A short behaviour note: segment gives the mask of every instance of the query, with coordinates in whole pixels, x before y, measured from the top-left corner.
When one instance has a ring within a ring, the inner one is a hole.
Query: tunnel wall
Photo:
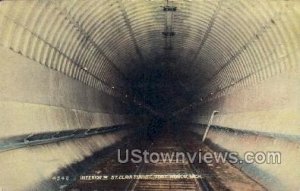
[[[248,19],[248,22],[237,24],[231,21],[228,26],[233,25],[226,30],[227,26],[221,25],[221,34],[233,36],[231,42],[224,43],[230,38],[219,38],[219,34],[212,35],[216,30],[219,19],[227,17],[213,19],[215,25],[211,30],[208,39],[215,39],[217,47],[223,52],[230,51],[229,58],[218,59],[212,48],[212,53],[206,55],[213,58],[212,67],[202,64],[203,67],[209,68],[201,75],[209,78],[204,80],[203,86],[198,88],[202,91],[202,97],[198,103],[191,105],[194,115],[192,122],[206,126],[213,111],[216,110],[220,112],[214,117],[212,124],[219,128],[212,128],[208,135],[208,142],[220,149],[239,153],[241,160],[246,151],[258,152],[279,151],[282,159],[281,164],[246,164],[236,166],[271,190],[299,190],[299,171],[293,169],[300,167],[299,159],[299,144],[300,132],[299,128],[300,112],[300,105],[299,101],[300,89],[299,64],[300,60],[299,31],[299,1],[260,1],[263,3],[275,3],[274,7],[268,5],[264,8],[258,4],[256,8],[249,5],[249,9],[242,9],[244,14],[239,14],[238,20]],[[239,41],[236,37],[239,33],[242,38],[249,36],[248,40],[244,41],[238,50],[233,47]],[[203,128],[192,127],[193,132],[203,135]],[[221,59],[227,60],[221,67],[213,68]],[[244,3],[250,3],[254,1],[240,1]],[[259,27],[251,32],[255,27],[255,22]],[[224,10],[218,8],[219,14]],[[287,3],[283,7],[281,3]],[[248,12],[251,16],[247,18]]]
[[[300,106],[298,97],[300,94],[300,76],[299,68],[297,67],[285,72],[246,88],[237,88],[228,95],[223,96],[213,99],[202,106],[202,113],[195,117],[194,122],[200,124],[207,124],[213,109],[221,112],[214,117],[212,125],[216,126],[221,128],[211,129],[207,137],[211,142],[222,150],[238,152],[242,160],[246,151],[257,152],[261,151],[266,152],[279,151],[281,154],[281,164],[249,164],[236,165],[241,169],[271,190],[298,190],[300,174],[295,168],[300,167],[300,163],[297,159],[300,157],[299,152],[300,146],[299,141],[299,137]],[[203,135],[203,129],[192,127],[193,131],[199,134]]]
[[[86,129],[128,124],[137,123],[137,118],[130,114],[119,100],[106,93],[85,85],[84,83],[66,76],[63,74],[48,68],[11,51],[2,47],[0,49],[1,64],[0,77],[0,104],[1,116],[0,120],[1,132],[0,146],[4,146],[2,140],[8,141],[13,137],[41,133],[58,132],[68,130]],[[0,184],[2,189],[7,190],[41,190],[58,189],[51,178],[54,173],[65,167],[82,160],[100,150],[118,142],[130,134],[130,130],[123,130],[113,133],[78,139],[67,140],[62,142],[21,148],[14,150],[0,152],[1,169],[0,178]]]
[[[245,130],[257,131],[287,135],[299,135],[299,120],[300,104],[298,98],[300,91],[299,85],[300,85],[299,68],[293,68],[293,70],[287,71],[261,82],[245,87],[236,88],[230,92],[227,95],[216,98],[201,106],[202,114],[207,114],[194,119],[201,123],[207,122],[213,110],[221,112],[214,117],[213,124],[221,126],[235,128]]]
[[[119,125],[129,123],[133,117],[123,108],[124,104],[106,93],[90,87],[77,80],[68,77],[63,74],[38,64],[15,53],[7,49],[1,48],[1,52],[0,91],[2,116],[0,120],[1,127],[1,137],[7,137],[25,134],[67,130],[82,128],[93,128],[105,126]]]
[[[69,77],[64,74],[41,65],[21,55],[14,52],[7,48],[0,47],[1,66],[0,75],[0,108],[1,112],[0,125],[0,144],[2,147],[2,140],[9,141],[11,137],[42,133],[57,132],[69,130],[87,129],[137,123],[138,118],[129,113],[127,109],[127,105],[111,95],[107,93],[91,87],[78,80]],[[112,145],[120,141],[125,137],[129,135],[131,131],[123,130],[118,132],[90,137],[37,146],[21,148],[0,153],[1,168],[0,179],[1,188],[5,190],[41,190],[58,189],[51,178],[55,172],[72,164],[80,161],[102,149]]]
[[[12,150],[5,150],[6,146],[14,148],[16,137],[25,138],[32,135],[47,135],[52,132],[66,132],[72,137],[72,131],[85,129],[102,128],[132,124],[138,126],[142,117],[133,115],[130,110],[132,98],[124,100],[129,93],[126,88],[125,76],[119,68],[118,64],[132,61],[136,58],[129,43],[125,43],[127,48],[120,52],[114,51],[122,49],[120,39],[113,35],[120,31],[117,26],[121,26],[123,20],[116,22],[107,22],[106,29],[111,33],[102,33],[95,31],[103,28],[96,24],[99,17],[95,17],[87,23],[77,22],[75,17],[60,6],[70,5],[71,1],[0,1],[0,67],[0,110],[1,114],[0,123],[0,144],[1,148],[0,157],[1,164],[0,187],[5,190],[58,190],[51,179],[54,174],[61,170],[121,141],[131,134],[132,130],[128,129],[102,133],[82,138],[73,138],[30,146],[26,145]],[[127,30],[123,28],[122,38],[128,37]],[[86,4],[92,8],[94,2],[90,1]],[[108,14],[107,18],[117,19]],[[79,11],[86,12],[80,7]],[[109,6],[108,0],[105,5]],[[95,29],[92,33],[90,29]]]

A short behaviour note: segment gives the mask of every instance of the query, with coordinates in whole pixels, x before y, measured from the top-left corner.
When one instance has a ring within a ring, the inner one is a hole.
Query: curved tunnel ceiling
[[[61,72],[90,86],[104,91],[118,97],[125,97],[132,100],[143,99],[143,104],[158,108],[139,91],[150,86],[157,91],[173,85],[175,93],[177,88],[181,89],[183,93],[174,98],[162,111],[173,112],[182,108],[214,99],[228,93],[236,87],[253,84],[296,66],[296,52],[299,48],[299,41],[296,36],[300,33],[298,22],[300,6],[298,1],[224,0],[220,1],[198,0],[168,0],[131,0],[107,1],[91,0],[87,1],[79,0],[51,0],[47,1],[1,1],[0,21],[4,27],[0,36],[0,45],[50,68]],[[175,35],[167,37],[161,33],[171,29]],[[176,7],[176,11],[164,11],[162,7],[167,6]],[[160,76],[151,75],[152,71],[159,71]],[[160,80],[162,75],[166,83],[163,86]],[[166,104],[172,94],[165,100],[161,100]]]
[[[207,135],[208,142],[225,150],[237,152],[241,157],[247,151],[280,151],[284,159],[281,165],[260,164],[249,167],[247,163],[237,167],[245,173],[271,190],[299,190],[299,172],[294,170],[300,163],[295,159],[299,158],[300,74],[299,66],[300,54],[300,0],[294,0],[35,0],[0,0],[0,101],[1,115],[0,160],[3,167],[0,172],[1,179],[9,188],[30,188],[37,185],[40,190],[49,190],[47,181],[54,173],[69,167],[74,172],[73,164],[82,164],[83,160],[117,143],[124,144],[123,140],[135,137],[141,139],[151,121],[152,114],[176,117],[177,121],[172,121],[172,132],[177,135],[186,130],[204,138],[204,127],[212,127]],[[20,182],[19,173],[27,178]],[[219,115],[212,116],[217,110]]]

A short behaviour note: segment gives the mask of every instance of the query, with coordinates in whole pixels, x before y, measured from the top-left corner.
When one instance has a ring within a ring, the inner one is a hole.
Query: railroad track
[[[204,177],[197,173],[197,172],[193,166],[193,164],[189,163],[186,156],[184,157],[174,158],[171,160],[166,161],[161,158],[154,163],[142,163],[139,168],[138,175],[144,175],[156,177],[160,177],[160,178],[136,180],[131,182],[125,190],[129,190],[133,191],[138,190],[150,191],[161,190],[183,190],[187,191],[189,190],[208,191],[212,190],[207,182]],[[185,151],[181,145],[169,132],[158,137],[148,150],[151,154],[152,152],[158,153],[169,154],[169,156],[177,152],[185,153]],[[196,174],[198,178],[193,178]]]
[[[185,159],[187,158],[180,157],[176,159],[175,157],[171,160],[165,160],[161,159],[153,163],[144,161],[138,164],[130,163],[121,164],[116,161],[117,156],[112,156],[107,159],[107,161],[94,168],[95,169],[87,174],[95,174],[95,172],[101,172],[101,174],[110,174],[135,175],[151,177],[151,178],[121,180],[117,180],[93,181],[83,181],[79,180],[66,189],[71,191],[92,190],[130,190],[134,191],[141,190],[147,191],[148,190],[181,190],[190,191],[188,190],[208,191],[206,184],[203,184],[202,180],[192,177],[196,173],[190,163]],[[170,154],[178,152],[184,152],[183,148],[174,138],[171,134],[164,133],[155,139],[153,143],[147,144],[151,146],[141,147],[139,149],[148,151],[150,153],[159,153]],[[134,144],[132,144],[132,149],[134,149]]]
[[[235,168],[228,164],[215,164],[211,165],[194,163],[190,163],[186,155],[187,151],[195,152],[201,148],[207,147],[204,145],[200,146],[197,142],[199,138],[188,135],[183,138],[176,139],[176,136],[166,130],[166,132],[163,132],[151,142],[145,138],[138,141],[134,141],[128,144],[122,150],[126,149],[130,150],[137,149],[151,153],[160,153],[172,155],[172,153],[184,153],[185,157],[176,157],[166,160],[160,157],[157,161],[155,156],[152,162],[143,160],[139,163],[135,163],[131,162],[123,163],[118,162],[116,153],[97,165],[91,170],[84,175],[117,175],[118,178],[103,180],[78,180],[69,186],[66,190],[73,191],[113,191],[111,190],[150,191],[164,191],[168,190],[185,191],[193,190],[203,191],[220,190],[224,191],[235,190],[248,190],[263,191],[265,189]],[[124,159],[125,152],[120,156]],[[128,174],[131,178],[125,178]],[[184,142],[181,140],[189,140]]]

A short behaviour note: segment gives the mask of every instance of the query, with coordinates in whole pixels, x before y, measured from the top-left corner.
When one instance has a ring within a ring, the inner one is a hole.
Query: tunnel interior
[[[94,163],[123,145],[153,145],[154,149],[163,149],[158,145],[165,144],[171,146],[179,143],[185,145],[179,148],[202,148],[208,151],[228,151],[237,153],[241,162],[247,152],[260,152],[279,151],[282,157],[281,164],[247,164],[238,162],[230,167],[242,180],[234,185],[224,172],[208,165],[199,167],[207,170],[225,184],[221,187],[205,186],[211,190],[239,190],[246,185],[239,182],[248,182],[250,187],[260,190],[298,190],[300,174],[295,168],[299,167],[300,135],[299,123],[300,109],[300,73],[299,69],[300,53],[300,3],[296,0],[112,0],[33,0],[29,1],[1,0],[0,5],[0,107],[1,111],[0,124],[0,188],[7,190],[57,190],[69,183],[52,180],[60,173],[67,172],[76,179]],[[22,181],[17,180],[22,173]]]

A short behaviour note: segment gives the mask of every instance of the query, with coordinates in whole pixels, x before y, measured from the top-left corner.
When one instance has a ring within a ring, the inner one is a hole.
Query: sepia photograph
[[[300,0],[0,0],[0,191],[300,191]]]

